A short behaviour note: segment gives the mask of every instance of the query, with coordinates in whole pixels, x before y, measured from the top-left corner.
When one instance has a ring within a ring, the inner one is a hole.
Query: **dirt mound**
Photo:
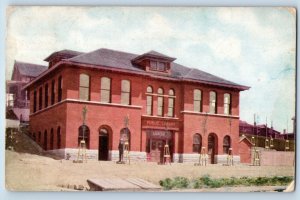
[[[16,130],[12,130],[7,132],[7,138],[6,142],[10,144],[8,145],[11,146],[14,151],[21,153],[25,153],[41,155],[43,152],[42,148],[29,137],[24,132]]]

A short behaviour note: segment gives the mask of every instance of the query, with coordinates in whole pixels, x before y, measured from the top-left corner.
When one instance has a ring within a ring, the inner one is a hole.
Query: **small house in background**
[[[11,117],[13,111],[14,114],[20,122],[28,122],[29,120],[29,96],[26,92],[28,91],[21,89],[28,83],[47,69],[47,67],[42,65],[39,65],[28,63],[23,62],[15,61],[12,75],[11,80],[7,80],[6,83],[6,104],[7,112],[9,112]]]
[[[254,142],[253,144],[245,135],[241,135],[243,136],[240,136],[239,143],[239,149],[240,161],[241,163],[245,163],[249,164],[251,163],[251,159],[252,147],[254,146]]]

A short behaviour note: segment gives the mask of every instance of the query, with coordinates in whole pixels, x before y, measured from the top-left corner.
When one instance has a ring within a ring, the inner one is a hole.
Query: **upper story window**
[[[34,94],[33,103],[33,112],[36,112],[37,108],[37,92],[38,91],[34,90]]]
[[[79,99],[82,100],[89,101],[90,99],[90,77],[86,74],[80,74],[79,92]]]
[[[39,110],[43,109],[42,108],[42,98],[43,94],[42,87],[40,87],[39,90]]]
[[[45,100],[44,98],[45,108],[49,107],[48,106],[48,84],[49,83],[45,84],[45,91],[44,89],[45,95]]]
[[[175,91],[172,89],[169,90],[168,105],[168,117],[174,117],[174,111],[175,95]]]
[[[224,96],[224,114],[229,115],[231,114],[231,95],[227,93],[225,93]]]
[[[197,89],[195,89],[194,92],[194,111],[197,112],[202,112],[202,94],[201,90]]]
[[[59,76],[58,81],[58,89],[57,87],[58,93],[58,101],[59,103],[62,99],[62,76]]]
[[[210,95],[210,99],[209,112],[213,114],[217,113],[216,110],[217,110],[216,103],[216,92],[212,91],[208,94]]]
[[[131,93],[130,81],[126,80],[122,80],[121,83],[121,104],[128,105],[132,104],[131,103],[130,99],[131,97],[130,91]]]
[[[51,87],[51,104],[52,106],[55,102],[55,80],[52,80]]]
[[[100,101],[106,103],[111,103],[111,79],[107,77],[102,77],[101,80],[101,88]]]
[[[166,64],[165,62],[151,61],[150,62],[150,70],[157,71],[166,71]]]
[[[158,92],[158,101],[157,99],[158,103],[157,101],[158,106],[157,109],[158,107],[157,114],[159,116],[163,116],[164,104],[163,89],[161,88],[159,88],[157,94]]]
[[[146,109],[147,109],[146,111],[147,115],[152,115],[153,113],[153,97],[152,95],[147,95],[146,98]],[[148,86],[146,92],[149,94],[149,93],[153,93],[153,90],[151,86]]]

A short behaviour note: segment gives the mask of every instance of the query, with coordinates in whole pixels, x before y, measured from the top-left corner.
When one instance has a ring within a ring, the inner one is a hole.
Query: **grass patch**
[[[192,188],[196,189],[205,188],[218,188],[226,186],[226,187],[239,186],[280,186],[289,184],[293,179],[293,177],[288,176],[284,176],[278,177],[280,176],[268,177],[256,177],[252,178],[250,177],[246,177],[236,178],[236,177],[216,179],[211,178],[209,175],[204,175],[204,176],[190,180],[184,177],[167,178],[159,181],[159,184],[166,190],[177,189]]]

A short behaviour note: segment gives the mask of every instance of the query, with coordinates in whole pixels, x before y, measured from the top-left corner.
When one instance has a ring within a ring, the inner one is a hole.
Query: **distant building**
[[[269,137],[271,137],[275,139],[281,139],[282,137],[280,132],[276,130],[275,131],[273,127],[268,127],[264,124],[258,125],[254,125],[250,124],[245,121],[240,120],[239,125],[239,129],[240,135],[245,134],[256,136]]]
[[[19,121],[24,122],[28,122],[29,120],[29,96],[26,92],[28,91],[21,89],[28,83],[47,69],[47,67],[46,66],[27,63],[23,62],[15,61],[12,75],[11,80],[6,81],[6,107],[9,112],[13,111],[14,113],[17,117]]]

